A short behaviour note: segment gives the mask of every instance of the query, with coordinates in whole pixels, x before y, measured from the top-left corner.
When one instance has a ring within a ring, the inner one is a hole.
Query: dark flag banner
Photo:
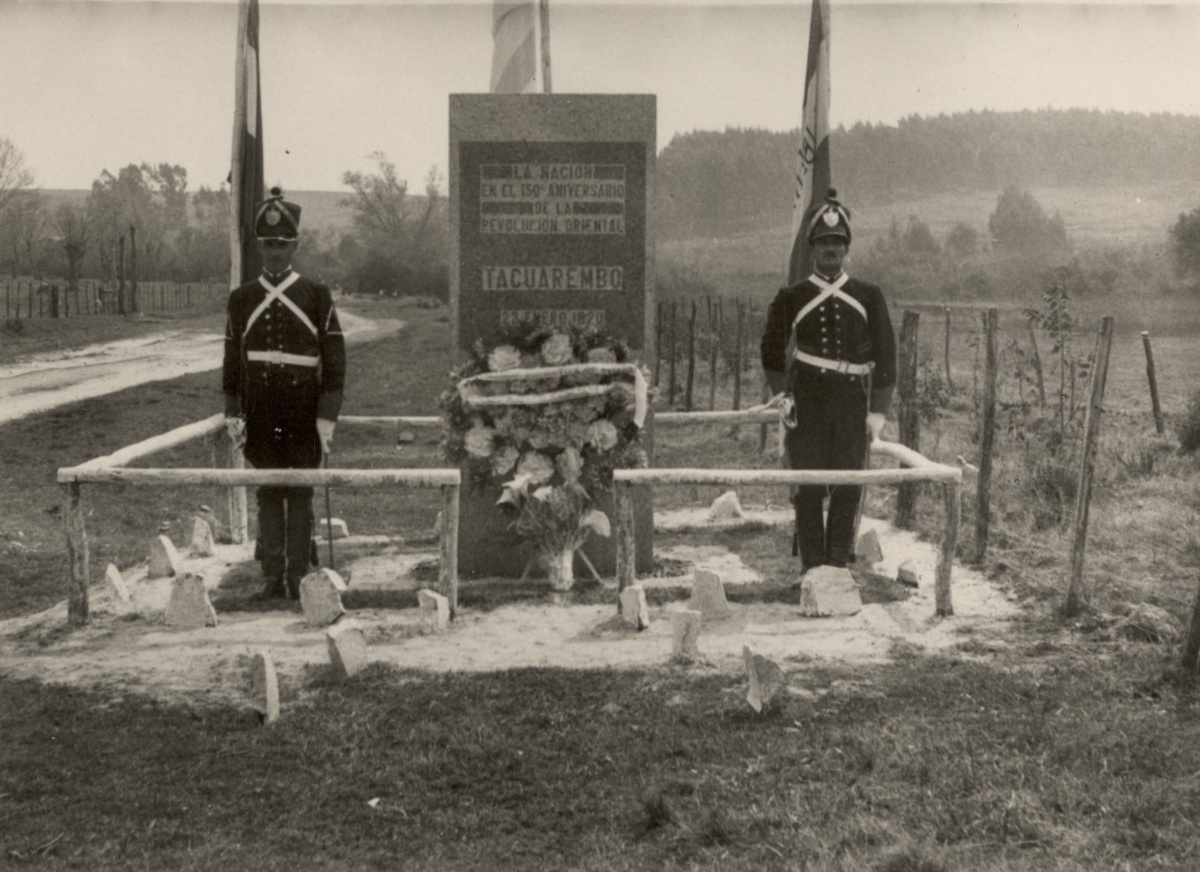
[[[231,282],[234,287],[255,279],[261,271],[261,261],[254,233],[254,208],[264,195],[262,123],[259,77],[259,0],[240,0],[239,9],[235,80],[235,101],[232,148],[231,197]]]
[[[803,230],[803,218],[815,200],[824,196],[831,182],[828,114],[830,99],[829,50],[829,0],[812,0],[812,13],[810,27],[800,136],[794,180],[795,187],[791,227],[791,244],[787,266],[787,284],[796,284],[811,273],[811,251]]]
[[[520,0],[513,2],[494,0],[493,13],[493,28],[494,48],[490,91],[494,93],[550,93],[548,0]]]

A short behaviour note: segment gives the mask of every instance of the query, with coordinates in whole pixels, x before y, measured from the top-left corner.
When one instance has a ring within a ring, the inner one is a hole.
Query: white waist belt
[[[291,354],[278,351],[247,351],[247,357],[249,361],[275,364],[279,365],[286,364],[309,367],[317,367],[320,359],[316,356],[308,356]]]
[[[828,370],[839,373],[863,376],[871,373],[874,367],[873,363],[861,364],[819,357],[796,349],[793,357],[798,361],[824,370]]]

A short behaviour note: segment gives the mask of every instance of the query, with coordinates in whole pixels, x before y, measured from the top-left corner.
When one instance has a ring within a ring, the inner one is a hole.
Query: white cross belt
[[[278,301],[282,303],[307,327],[314,337],[318,336],[317,328],[302,309],[293,301],[285,295],[285,291],[293,285],[300,277],[298,273],[293,272],[277,286],[270,283],[265,276],[259,276],[259,282],[268,293],[247,319],[244,329],[243,336],[248,335],[251,328],[258,318],[273,302]]]
[[[285,364],[308,367],[317,367],[319,363],[319,357],[285,353],[277,350],[270,351],[247,351],[247,360],[253,362],[268,363],[280,365]]]

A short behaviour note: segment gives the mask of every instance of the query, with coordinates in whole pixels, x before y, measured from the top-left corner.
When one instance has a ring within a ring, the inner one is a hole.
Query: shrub
[[[1180,442],[1180,451],[1186,453],[1192,453],[1200,448],[1200,389],[1192,395],[1187,409],[1177,428]]]

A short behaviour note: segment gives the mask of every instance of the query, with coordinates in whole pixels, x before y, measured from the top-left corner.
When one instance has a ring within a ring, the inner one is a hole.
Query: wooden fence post
[[[707,297],[708,307],[709,347],[709,375],[710,379],[709,402],[708,406],[710,411],[715,411],[715,401],[717,377],[717,361],[719,348],[720,328],[719,314],[720,316],[719,304],[714,306],[711,297]]]
[[[670,354],[668,372],[669,385],[668,390],[668,408],[673,409],[675,400],[676,382],[677,332],[678,321],[677,316],[677,300],[671,299],[671,331]]]
[[[897,394],[899,402],[897,416],[900,443],[919,452],[920,423],[917,379],[918,375],[919,343],[918,336],[919,312],[904,310],[899,347]],[[901,484],[897,490],[895,525],[901,529],[911,529],[914,523],[917,495],[917,484]]]
[[[63,497],[62,518],[67,545],[68,561],[68,622],[70,626],[82,626],[87,623],[89,612],[89,558],[83,501],[79,481],[63,483],[61,487]]]
[[[736,309],[736,327],[733,362],[733,393],[732,407],[735,412],[740,409],[742,377],[742,348],[744,328],[744,307],[741,299],[737,297],[735,301]]]
[[[935,593],[935,612],[937,616],[944,617],[954,615],[951,597],[951,571],[956,551],[961,519],[961,493],[962,485],[960,480],[943,483],[943,497],[945,517],[945,526],[936,568]]]
[[[693,411],[693,394],[696,357],[695,340],[697,316],[697,307],[695,299],[691,299],[691,305],[689,323],[688,348],[688,361],[685,394],[685,411]]]
[[[974,561],[981,564],[986,556],[990,522],[990,484],[993,461],[998,364],[997,338],[998,326],[998,308],[989,308],[984,315],[985,379],[981,415],[980,457],[977,481],[975,545]]]
[[[244,486],[224,488],[223,498],[218,501],[218,505],[224,508],[224,520],[228,525],[231,541],[238,544],[248,541],[248,515],[247,492]],[[215,435],[214,452],[220,455],[220,464],[214,459],[214,465],[232,469],[245,469],[245,461],[243,451],[234,445],[225,431],[221,430]]]
[[[951,340],[951,311],[949,306],[944,306],[944,322],[945,328],[944,351],[944,358],[945,378],[948,392],[953,393],[953,385],[951,371],[951,356],[950,352]]]
[[[656,304],[655,334],[653,383],[656,388],[660,383],[662,352],[663,310],[664,312],[664,303],[660,299]]]
[[[1158,437],[1164,435],[1164,427],[1156,379],[1156,374],[1150,338],[1148,331],[1141,332],[1146,359],[1147,374],[1152,405],[1152,410]]]
[[[1063,609],[1063,618],[1071,618],[1078,614],[1087,597],[1082,584],[1082,575],[1086,544],[1091,489],[1094,475],[1095,457],[1112,338],[1113,318],[1107,315],[1102,319],[1091,377],[1090,397],[1085,414],[1083,451],[1081,459],[1075,511],[1075,534],[1072,548],[1069,582]]]
[[[458,607],[458,569],[457,564],[459,528],[460,488],[457,484],[441,487],[443,499],[442,521],[442,529],[440,541],[441,552],[439,564],[439,593],[448,599],[451,619],[456,618]]]
[[[1043,369],[1036,333],[1031,322],[1028,326],[1028,333],[1032,350],[1033,365],[1037,380],[1037,386],[1039,398],[1039,404],[1041,408],[1045,408],[1046,400]]]
[[[623,482],[617,482],[614,487],[614,496],[616,520],[615,562],[618,587],[618,614],[620,614],[620,592],[636,583],[636,546],[633,496],[631,486]]]

